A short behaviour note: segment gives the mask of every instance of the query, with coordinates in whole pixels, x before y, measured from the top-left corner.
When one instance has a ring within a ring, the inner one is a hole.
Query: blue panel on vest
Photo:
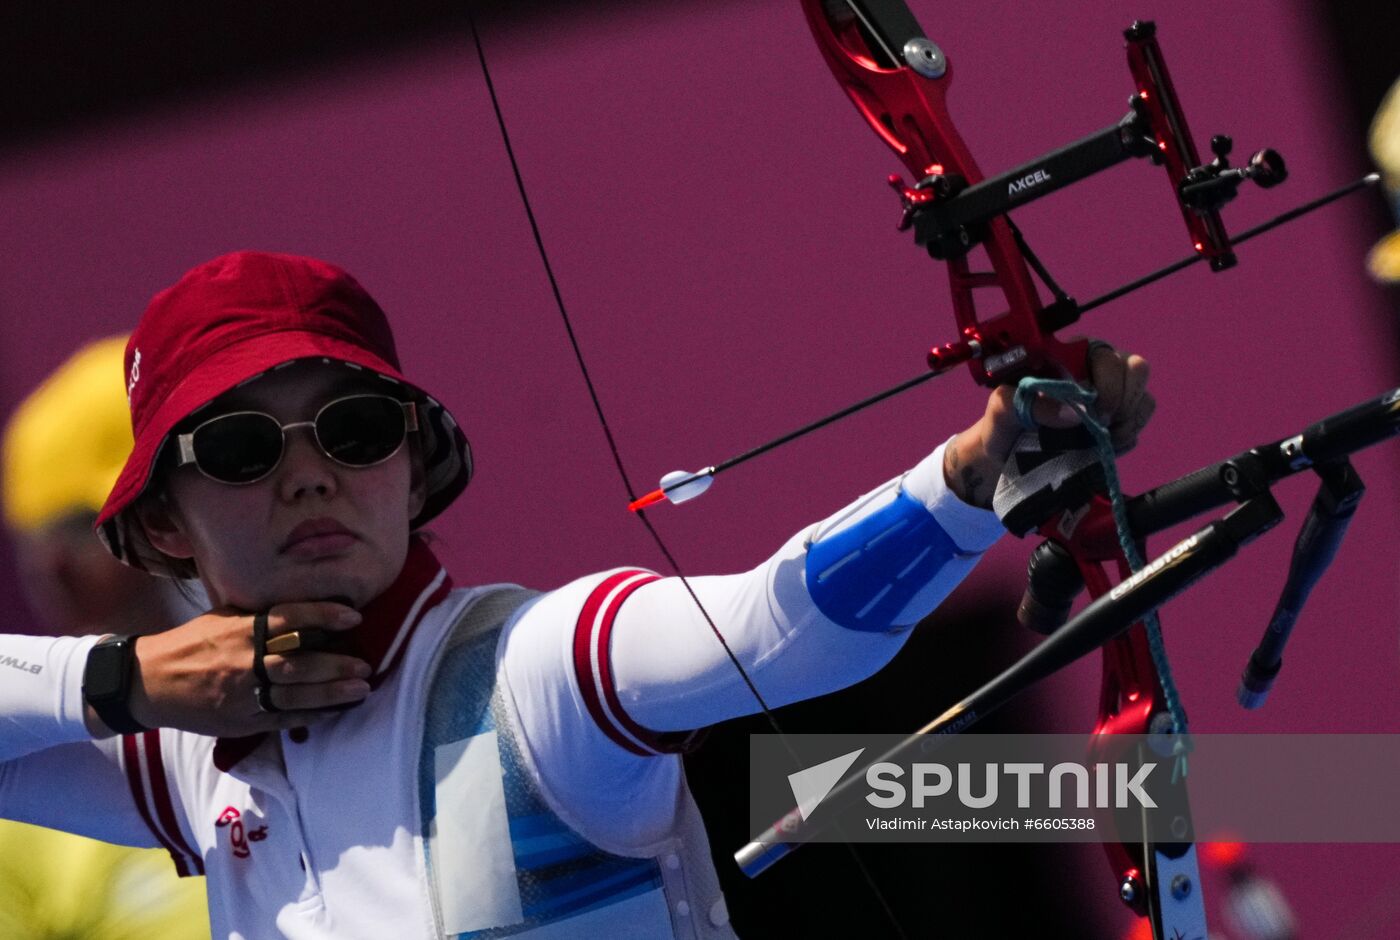
[[[614,856],[587,842],[552,812],[535,786],[504,717],[496,713],[503,707],[495,688],[496,656],[499,628],[482,634],[444,652],[430,694],[419,768],[419,786],[423,833],[429,833],[437,810],[434,753],[438,746],[493,730],[497,732],[510,834],[525,921],[515,925],[454,934],[451,940],[495,940],[594,911],[661,888],[662,878],[655,859]],[[434,865],[430,850],[427,864]]]
[[[808,548],[805,571],[808,591],[819,610],[830,620],[849,629],[880,632],[895,628],[894,618],[930,582],[949,560],[960,554],[957,546],[924,505],[901,491],[890,504],[836,534],[822,538]]]

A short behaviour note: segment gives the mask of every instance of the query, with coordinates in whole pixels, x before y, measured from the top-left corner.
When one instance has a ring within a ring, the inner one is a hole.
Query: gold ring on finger
[[[293,631],[267,639],[265,648],[268,654],[284,654],[300,650],[303,645],[303,639],[300,631]]]

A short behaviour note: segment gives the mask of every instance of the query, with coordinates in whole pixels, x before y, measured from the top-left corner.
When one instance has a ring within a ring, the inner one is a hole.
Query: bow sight
[[[1184,119],[1150,21],[1138,21],[1125,31],[1129,65],[1138,89],[1130,98],[1130,112],[1116,124],[1019,166],[971,185],[966,177],[935,163],[925,168],[929,172],[911,188],[896,175],[889,178],[902,203],[901,231],[913,227],[917,244],[925,246],[933,258],[944,260],[960,257],[987,238],[986,222],[1130,158],[1146,158],[1167,168],[1196,251],[1208,257],[1213,271],[1231,267],[1236,260],[1218,213],[1235,195],[1246,178],[1267,189],[1285,180],[1287,173],[1282,156],[1269,148],[1255,152],[1244,167],[1232,168],[1227,160],[1233,144],[1230,137],[1216,134],[1210,142],[1214,160],[1202,164]],[[904,57],[918,73],[934,79],[946,73],[946,60],[927,39],[912,38],[904,43]],[[929,61],[941,63],[938,69],[929,69]]]
[[[901,200],[900,230],[913,229],[916,241],[935,258],[949,262],[961,339],[930,350],[929,365],[936,373],[968,361],[978,382],[991,386],[1064,368],[1081,380],[1080,352],[1073,354],[1050,335],[1075,321],[1085,309],[1059,288],[1008,217],[1010,211],[1131,158],[1145,158],[1165,167],[1197,258],[1206,258],[1216,272],[1234,265],[1236,258],[1219,212],[1247,178],[1266,188],[1282,182],[1287,174],[1283,158],[1273,150],[1258,150],[1243,167],[1230,167],[1231,138],[1220,134],[1211,139],[1212,161],[1201,162],[1150,21],[1138,21],[1124,31],[1129,69],[1135,84],[1128,113],[1117,123],[1036,159],[984,179],[946,114],[944,99],[953,69],[941,49],[927,38],[903,3],[803,0],[816,39],[836,77],[871,128],[896,152],[918,181],[911,187],[895,174],[888,179]],[[1008,312],[980,321],[972,291],[997,286],[1006,294]],[[986,273],[968,271],[966,255],[979,244],[986,249],[994,271]],[[1055,300],[1043,306],[1028,276],[1033,269]]]

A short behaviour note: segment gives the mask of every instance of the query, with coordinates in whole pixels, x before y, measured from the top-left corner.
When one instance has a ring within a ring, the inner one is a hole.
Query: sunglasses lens
[[[253,482],[265,476],[275,468],[281,457],[283,443],[282,432],[277,422],[268,415],[249,413],[234,413],[209,421],[193,431],[192,442],[196,462],[202,472],[216,480],[237,484]]]
[[[345,465],[360,467],[370,466],[388,459],[402,446],[406,436],[406,426],[402,402],[387,396],[367,395],[343,399],[327,405],[317,416],[315,430],[321,446],[328,456]]]

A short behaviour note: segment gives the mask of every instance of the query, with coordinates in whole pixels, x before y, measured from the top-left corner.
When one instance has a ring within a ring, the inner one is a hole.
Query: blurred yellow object
[[[9,527],[30,533],[47,523],[79,511],[95,512],[101,507],[133,444],[123,381],[123,355],[126,337],[116,337],[91,343],[74,354],[18,407],[5,429],[2,466],[4,515]]]
[[[1367,265],[1369,273],[1377,280],[1388,283],[1400,283],[1400,229],[1381,239],[1368,254]]]
[[[204,878],[178,879],[169,856],[162,850],[133,850],[18,823],[0,821],[0,940],[206,940],[210,936]],[[3,498],[5,522],[20,533],[31,534],[79,514],[96,515],[133,444],[123,384],[123,336],[91,343],[75,354],[20,405],[6,427],[3,440]]]
[[[1378,167],[1387,178],[1388,185],[1400,186],[1400,79],[1390,88],[1379,107],[1369,130],[1369,147]]]
[[[1400,216],[1400,79],[1390,88],[1377,111],[1369,131],[1369,149],[1383,177],[1385,187],[1390,196],[1393,209]],[[1367,261],[1368,270],[1375,279],[1392,284],[1400,281],[1400,229],[1381,240],[1369,253]]]
[[[169,856],[162,850],[133,850],[28,825],[0,821],[0,936],[6,940],[206,940],[210,937],[204,878],[177,879]]]

